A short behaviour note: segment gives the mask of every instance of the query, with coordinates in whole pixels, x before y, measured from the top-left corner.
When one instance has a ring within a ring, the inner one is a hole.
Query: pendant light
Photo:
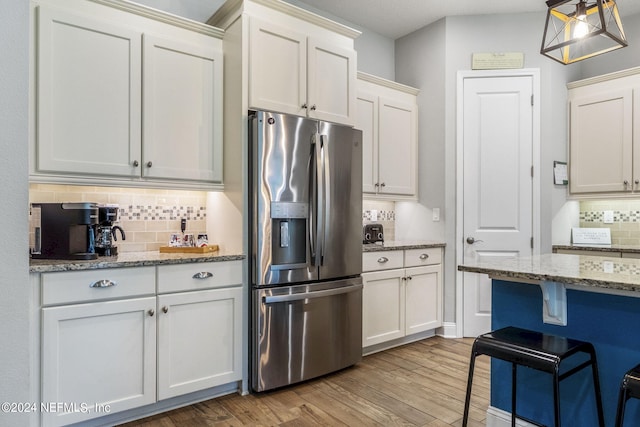
[[[548,0],[546,3],[548,8],[541,50],[542,54],[564,64],[572,63],[627,46],[627,42],[615,0],[593,0],[589,2],[585,0]]]

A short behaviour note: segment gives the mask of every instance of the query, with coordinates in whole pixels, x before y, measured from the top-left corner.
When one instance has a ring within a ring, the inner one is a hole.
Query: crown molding
[[[357,76],[359,80],[365,81],[382,86],[397,90],[413,95],[417,96],[419,94],[420,90],[416,88],[402,84],[386,79],[362,72],[358,71]]]

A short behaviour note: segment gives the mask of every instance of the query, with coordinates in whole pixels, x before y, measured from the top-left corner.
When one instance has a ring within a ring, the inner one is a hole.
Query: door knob
[[[482,240],[477,240],[473,237],[468,237],[467,236],[466,241],[469,244],[473,244],[477,242],[482,242]]]

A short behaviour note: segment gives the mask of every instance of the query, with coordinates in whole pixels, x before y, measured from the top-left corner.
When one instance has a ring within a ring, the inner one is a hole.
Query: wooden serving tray
[[[217,245],[209,245],[202,247],[179,247],[163,246],[159,248],[160,253],[197,253],[201,254],[213,252],[217,251],[220,247]]]

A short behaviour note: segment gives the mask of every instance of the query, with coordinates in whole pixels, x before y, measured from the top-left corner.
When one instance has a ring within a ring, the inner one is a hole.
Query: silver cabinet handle
[[[640,180],[638,179],[637,179],[633,182],[637,185],[640,184]]]
[[[147,312],[150,317],[153,317],[155,313],[155,310],[153,309],[149,309],[148,312]]]
[[[420,261],[421,260],[425,260],[429,258],[429,255],[425,253],[424,253],[419,256]]]
[[[386,185],[384,182],[380,184],[381,187],[385,187]]]
[[[111,280],[107,279],[101,279],[90,284],[89,287],[94,288],[105,288],[112,287],[117,285],[117,283]]]
[[[152,166],[152,161],[148,161],[146,165],[147,165],[147,167],[151,168]]]
[[[407,278],[408,280],[412,280],[412,276],[408,276]]]
[[[389,261],[389,259],[388,258],[383,256],[384,257],[380,257],[377,261],[379,263],[385,263]]]
[[[138,160],[134,160],[133,162],[133,166],[136,167],[140,166],[139,165],[139,161]]]
[[[162,309],[163,313],[167,313],[169,310],[168,306],[163,306]]]
[[[310,111],[315,111],[316,109],[316,105],[314,105],[316,104],[312,105],[310,109],[312,110]]]
[[[380,186],[380,184],[379,183],[375,183],[374,185],[376,188]]]
[[[201,280],[213,277],[213,274],[210,272],[206,272],[202,271],[204,272],[199,272],[193,275],[192,278],[194,279]]]
[[[307,109],[308,107],[307,103],[305,103],[300,107],[303,109]]]

